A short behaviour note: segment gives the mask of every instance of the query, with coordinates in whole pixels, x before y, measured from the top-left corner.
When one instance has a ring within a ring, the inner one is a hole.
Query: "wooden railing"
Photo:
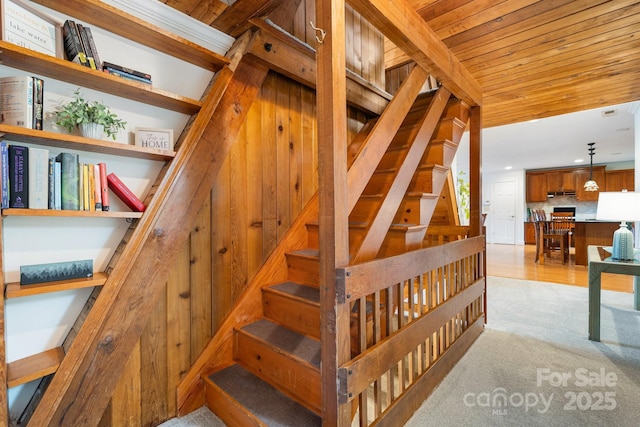
[[[350,325],[337,325],[351,328],[351,360],[338,368],[339,383],[338,398],[341,405],[351,405],[351,413],[358,418],[360,426],[367,426],[385,419],[396,424],[406,421],[420,403],[445,376],[483,329],[485,312],[484,299],[486,281],[484,268],[485,244],[484,235],[446,244],[442,246],[423,249],[392,257],[337,269],[337,292],[338,304],[348,304],[351,313]]]
[[[429,247],[451,242],[467,238],[469,230],[469,226],[455,225],[440,225],[438,226],[429,226],[425,234],[423,242],[423,247]]]

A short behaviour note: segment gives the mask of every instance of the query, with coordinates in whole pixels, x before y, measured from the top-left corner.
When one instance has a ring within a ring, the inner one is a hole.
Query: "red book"
[[[104,163],[98,163],[99,169],[100,181],[101,197],[102,207],[102,211],[109,211],[109,201],[108,186],[106,164]]]
[[[113,172],[107,175],[107,179],[109,188],[131,209],[136,212],[144,212],[145,206],[137,196],[136,196]]]

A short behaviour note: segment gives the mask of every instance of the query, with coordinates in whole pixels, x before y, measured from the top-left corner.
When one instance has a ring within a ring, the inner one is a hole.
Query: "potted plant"
[[[80,129],[81,135],[101,140],[104,132],[115,141],[118,130],[125,128],[126,122],[118,118],[116,114],[111,112],[109,108],[103,104],[97,101],[89,101],[84,98],[78,88],[74,93],[74,98],[69,102],[63,105],[55,112],[57,120],[56,124],[64,127],[71,133],[76,128]]]

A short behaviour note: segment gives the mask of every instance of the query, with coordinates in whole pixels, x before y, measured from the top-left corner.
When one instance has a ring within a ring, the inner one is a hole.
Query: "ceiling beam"
[[[472,105],[482,105],[482,91],[479,84],[447,47],[428,26],[422,18],[406,0],[387,1],[383,0],[350,0],[351,6],[381,31],[395,44],[402,49],[418,64],[429,72],[458,98],[463,100]]]

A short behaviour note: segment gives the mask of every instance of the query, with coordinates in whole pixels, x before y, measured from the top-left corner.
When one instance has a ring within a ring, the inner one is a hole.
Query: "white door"
[[[491,208],[493,231],[493,239],[494,243],[509,244],[515,244],[515,233],[516,227],[515,223],[516,195],[516,181],[506,181],[504,182],[494,182],[492,190],[492,210]]]

